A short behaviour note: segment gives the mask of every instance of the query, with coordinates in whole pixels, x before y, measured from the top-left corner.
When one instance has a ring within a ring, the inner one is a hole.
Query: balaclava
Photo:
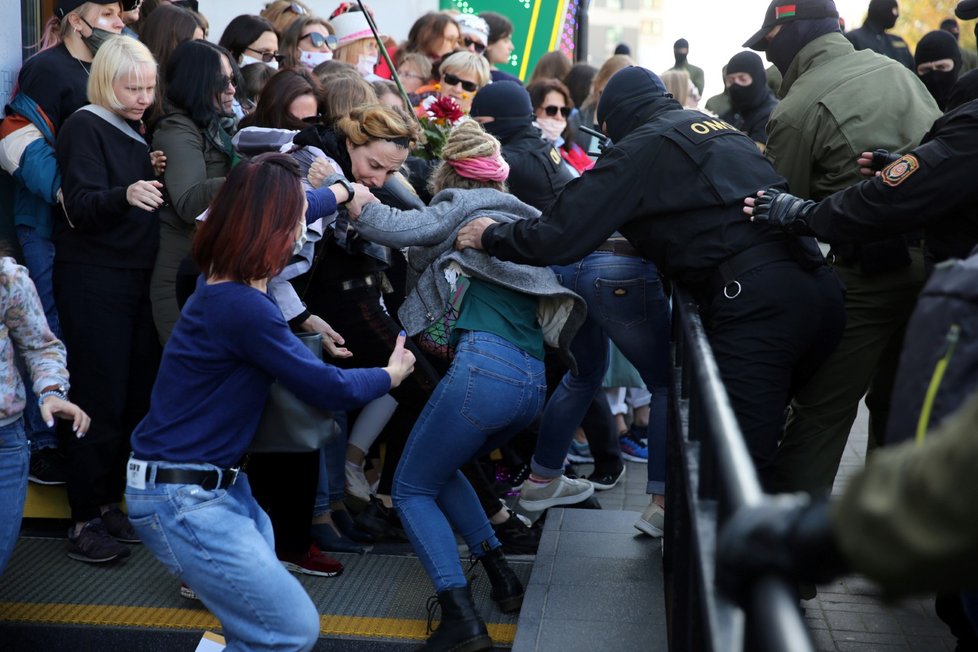
[[[751,51],[743,51],[732,57],[726,67],[726,75],[741,73],[746,73],[752,76],[752,82],[750,86],[731,85],[727,90],[732,106],[741,113],[748,111],[760,105],[767,99],[769,92],[767,85],[767,79],[763,62],[757,54]]]
[[[480,90],[473,99],[470,117],[493,117],[494,121],[483,124],[484,129],[505,144],[509,139],[521,132],[531,125],[534,119],[534,113],[529,94],[522,85],[514,81],[500,81],[488,85]]]
[[[915,66],[950,58],[954,63],[953,69],[949,71],[940,71],[932,70],[919,76],[942,110],[946,107],[952,89],[957,81],[962,63],[960,50],[954,37],[946,31],[932,31],[925,35],[918,43],[914,59]]]
[[[596,113],[597,124],[603,124],[606,133],[613,142],[619,142],[633,130],[645,122],[658,111],[673,108],[681,111],[681,105],[668,94],[662,80],[654,73],[644,68],[636,66],[629,66],[621,70],[611,77],[600,98]]]
[[[867,21],[875,25],[885,31],[893,28],[897,21],[898,13],[894,11],[899,9],[897,0],[871,0],[869,6],[867,16]]]
[[[685,66],[687,63],[689,45],[687,39],[679,39],[674,44],[674,48],[675,66],[678,67]]]
[[[792,62],[803,47],[815,39],[829,33],[840,32],[839,20],[834,17],[793,21],[783,24],[778,34],[767,44],[765,52],[767,60],[776,66],[783,76],[785,75]]]

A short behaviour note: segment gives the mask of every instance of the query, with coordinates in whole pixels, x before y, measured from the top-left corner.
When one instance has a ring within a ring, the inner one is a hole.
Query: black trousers
[[[280,556],[303,553],[308,549],[311,539],[310,530],[319,478],[320,452],[316,450],[302,453],[253,453],[249,455],[246,469],[254,498],[270,517],[275,537],[276,551]]]
[[[785,410],[793,394],[810,378],[839,342],[845,326],[845,311],[842,284],[827,265],[808,272],[792,261],[779,261],[763,265],[744,274],[738,279],[742,290],[735,296],[734,287],[728,293],[734,298],[727,298],[722,290],[707,302],[701,302],[704,324],[723,381],[763,486],[769,484],[772,466],[785,423]]]
[[[54,270],[54,291],[68,357],[71,400],[88,413],[92,421],[86,437],[77,438],[67,421],[59,421],[58,432],[67,461],[67,488],[72,520],[87,521],[100,516],[99,506],[120,501],[125,488],[125,473],[132,431],[148,411],[151,392],[160,363],[161,349],[152,316],[149,295],[151,270],[126,269],[56,262]]]

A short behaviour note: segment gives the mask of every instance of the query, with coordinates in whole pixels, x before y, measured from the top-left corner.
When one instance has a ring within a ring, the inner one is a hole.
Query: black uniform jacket
[[[510,192],[522,201],[542,211],[550,207],[563,189],[575,176],[563,165],[561,156],[554,146],[543,139],[538,128],[529,124],[527,127],[502,144],[502,155],[511,168],[507,181]]]
[[[762,188],[783,188],[785,183],[749,137],[728,124],[696,111],[685,111],[675,100],[657,95],[636,97],[628,111],[615,111],[626,124],[608,124],[609,133],[620,140],[601,155],[594,168],[569,183],[551,207],[537,220],[523,220],[490,226],[483,235],[482,244],[494,257],[535,265],[566,264],[583,258],[617,229],[665,275],[693,283],[704,282],[720,262],[757,244],[785,239],[772,229],[758,229],[743,217],[742,200]]]
[[[807,220],[816,235],[827,242],[842,241],[875,240],[924,227],[924,243],[936,262],[950,258],[965,258],[978,242],[978,185],[975,181],[974,165],[978,157],[978,99],[967,103],[939,118],[917,147],[886,168],[880,175],[829,196],[816,207]]]
[[[867,22],[861,28],[847,32],[845,36],[857,50],[871,50],[895,60],[912,70],[916,69],[912,54],[907,44],[901,37],[887,33],[871,22]]]

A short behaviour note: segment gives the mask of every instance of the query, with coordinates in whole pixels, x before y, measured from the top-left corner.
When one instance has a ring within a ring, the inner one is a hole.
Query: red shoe
[[[315,544],[311,544],[308,550],[304,553],[280,558],[281,563],[291,572],[326,577],[338,576],[343,570],[343,565],[336,559],[321,552]]]

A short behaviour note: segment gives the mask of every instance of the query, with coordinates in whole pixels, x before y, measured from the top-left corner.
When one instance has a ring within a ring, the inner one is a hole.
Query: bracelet
[[[50,396],[54,396],[62,400],[67,402],[68,398],[66,393],[60,389],[55,389],[53,390],[46,390],[41,392],[38,396],[38,405],[39,407],[43,406],[44,400]]]

